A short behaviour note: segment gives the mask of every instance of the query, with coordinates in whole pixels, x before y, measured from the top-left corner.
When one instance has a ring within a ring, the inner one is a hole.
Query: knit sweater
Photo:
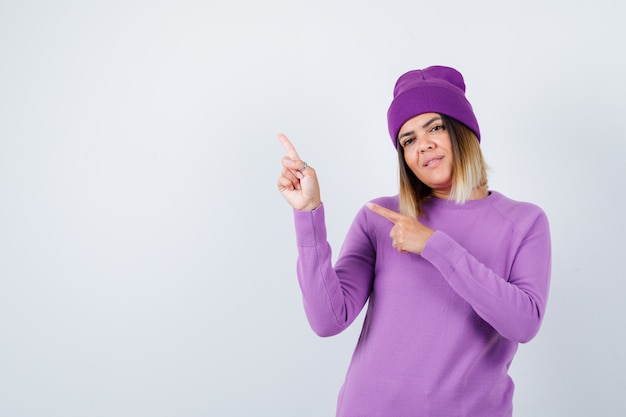
[[[544,314],[548,294],[551,260],[549,225],[544,212],[537,206],[512,200],[493,190],[487,197],[462,204],[436,198],[425,201],[421,223],[435,230],[420,255],[400,252],[393,248],[389,235],[393,223],[364,207],[356,214],[334,266],[326,231],[323,205],[310,212],[294,211],[298,252],[297,272],[307,318],[313,330],[321,336],[335,335],[348,327],[367,303],[367,314],[338,400],[337,417],[511,417],[514,385],[507,372],[519,343],[527,342],[537,334]],[[375,203],[399,212],[399,200],[396,196],[376,199]]]

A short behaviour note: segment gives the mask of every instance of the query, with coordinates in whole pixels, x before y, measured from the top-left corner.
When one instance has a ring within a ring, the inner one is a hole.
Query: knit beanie
[[[453,68],[442,66],[432,66],[427,68],[410,71],[404,74],[397,80],[394,90],[394,98],[388,110],[388,128],[393,144],[397,149],[397,137],[400,129],[405,122],[414,117],[424,113],[433,112],[443,114],[464,124],[475,133],[480,143],[480,133],[478,124],[471,105],[465,96],[465,84],[462,74]]]

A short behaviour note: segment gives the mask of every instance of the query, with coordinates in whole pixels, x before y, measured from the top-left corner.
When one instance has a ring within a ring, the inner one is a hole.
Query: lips
[[[426,160],[423,166],[426,167],[428,167],[432,165],[436,165],[439,161],[443,159],[443,156],[435,156]]]

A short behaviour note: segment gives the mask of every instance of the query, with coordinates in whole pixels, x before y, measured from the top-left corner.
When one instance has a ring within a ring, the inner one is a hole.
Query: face
[[[401,127],[398,137],[398,146],[402,146],[404,153],[404,158],[407,165],[420,181],[432,189],[434,197],[447,198],[451,191],[453,167],[453,151],[449,135],[439,114],[435,113],[424,113],[409,120]]]

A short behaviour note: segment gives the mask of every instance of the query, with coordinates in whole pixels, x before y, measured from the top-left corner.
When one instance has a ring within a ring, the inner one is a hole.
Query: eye
[[[431,132],[434,132],[438,131],[443,130],[446,128],[442,125],[435,125],[431,128]]]
[[[415,138],[410,138],[406,139],[403,143],[402,146],[405,147],[409,145],[415,141]]]

